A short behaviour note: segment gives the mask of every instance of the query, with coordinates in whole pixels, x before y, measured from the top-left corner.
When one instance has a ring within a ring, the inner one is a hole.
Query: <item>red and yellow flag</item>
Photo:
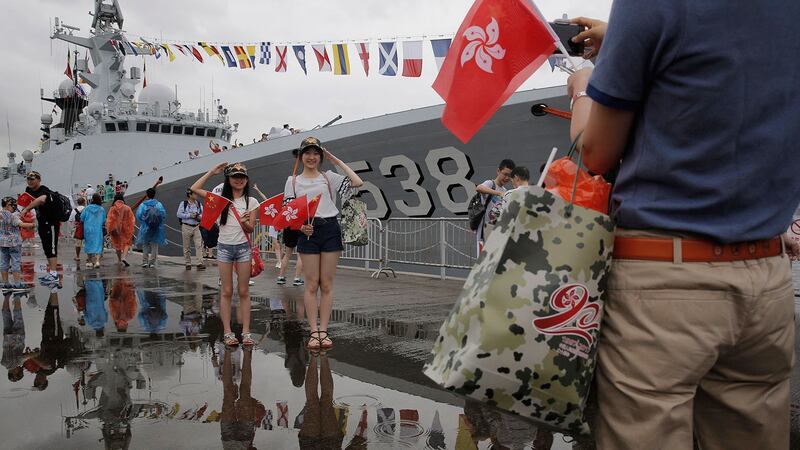
[[[210,230],[222,212],[228,205],[231,202],[227,199],[218,195],[208,192],[204,204],[200,224],[200,226],[208,230]]]
[[[242,69],[251,68],[251,64],[248,56],[243,46],[234,46],[235,53],[237,58],[239,62],[239,67]]]

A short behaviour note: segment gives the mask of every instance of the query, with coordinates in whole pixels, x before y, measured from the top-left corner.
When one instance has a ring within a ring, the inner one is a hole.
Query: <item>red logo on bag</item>
[[[589,293],[587,288],[580,284],[569,284],[558,288],[551,296],[549,302],[550,307],[559,312],[551,316],[533,319],[533,327],[544,334],[559,335],[573,335],[583,339],[590,347],[595,339],[588,331],[599,329],[600,313],[600,306],[594,303],[589,303]]]

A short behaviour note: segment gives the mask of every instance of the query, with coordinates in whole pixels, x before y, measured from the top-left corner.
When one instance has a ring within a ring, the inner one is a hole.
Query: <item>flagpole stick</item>
[[[566,60],[569,65],[572,72],[569,72],[566,67],[561,67],[563,66],[557,65],[563,70],[569,73],[574,73],[578,69],[572,61],[570,56],[560,39],[556,40],[556,45],[559,50],[565,56],[564,60]]]
[[[538,181],[536,185],[539,186],[544,187],[544,181],[549,168],[553,161],[557,151],[557,147],[553,147],[548,159]]]

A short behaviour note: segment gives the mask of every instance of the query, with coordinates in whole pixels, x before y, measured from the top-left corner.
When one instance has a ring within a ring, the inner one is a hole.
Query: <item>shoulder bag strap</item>
[[[331,186],[328,178],[325,172],[321,172],[326,182],[329,192],[330,198],[331,196],[331,201],[335,203],[335,199],[333,196]]]
[[[240,226],[247,239],[248,243],[249,246],[252,247],[252,243],[249,236],[249,233],[245,232],[243,228],[241,219],[239,214],[235,206],[231,200],[230,208],[233,212],[233,214]],[[249,208],[249,203],[245,206]]]

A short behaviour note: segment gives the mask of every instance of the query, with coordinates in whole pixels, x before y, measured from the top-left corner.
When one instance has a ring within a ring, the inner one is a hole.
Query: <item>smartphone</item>
[[[573,37],[584,31],[583,27],[577,24],[566,22],[557,21],[549,23],[565,48],[567,49],[569,56],[574,56],[579,57],[584,55],[584,43],[582,42],[576,43],[571,40]],[[554,53],[561,53],[558,48]]]

